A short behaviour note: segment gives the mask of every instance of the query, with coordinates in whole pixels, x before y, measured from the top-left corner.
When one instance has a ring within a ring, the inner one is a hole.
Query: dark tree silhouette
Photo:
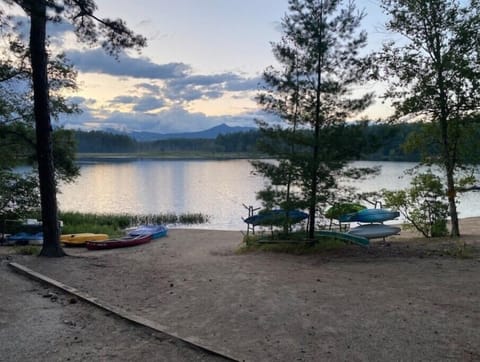
[[[454,0],[382,0],[383,8],[390,18],[386,25],[387,29],[403,36],[403,41],[399,45],[392,42],[386,44],[378,59],[386,66],[384,76],[390,83],[391,87],[387,95],[391,98],[396,109],[395,118],[413,116],[424,125],[420,133],[410,140],[410,148],[421,151],[423,156],[422,162],[428,165],[437,165],[444,171],[451,222],[451,236],[459,236],[460,232],[456,202],[458,191],[467,189],[464,184],[474,182],[469,173],[463,180],[460,176],[466,167],[478,162],[478,149],[470,147],[472,138],[476,133],[475,123],[480,122],[480,2],[476,0],[465,2]]]
[[[53,160],[52,126],[50,117],[49,100],[48,58],[46,47],[46,26],[48,21],[63,22],[69,22],[74,26],[75,32],[80,40],[91,44],[100,44],[109,54],[116,55],[124,48],[139,48],[145,46],[146,42],[144,37],[135,34],[128,28],[122,20],[101,19],[95,15],[96,5],[93,0],[66,0],[62,1],[48,0],[7,0],[6,3],[19,5],[30,19],[30,54],[34,100],[34,108],[36,135],[36,141],[44,241],[40,256],[57,257],[65,255],[60,245],[59,238],[58,210],[56,196],[55,170]]]
[[[357,54],[366,44],[366,33],[358,30],[364,14],[356,9],[352,1],[344,3],[340,0],[289,0],[289,10],[282,21],[283,37],[279,43],[273,44],[273,52],[282,68],[268,68],[264,74],[265,87],[259,95],[258,100],[265,110],[283,121],[279,127],[264,121],[260,123],[264,139],[262,150],[279,160],[278,165],[262,162],[253,163],[256,170],[271,180],[272,186],[259,195],[265,201],[288,209],[295,206],[303,206],[309,210],[309,238],[313,239],[317,213],[322,213],[322,209],[338,195],[338,179],[342,177],[358,176],[372,170],[346,170],[347,162],[360,153],[352,137],[352,129],[345,126],[345,120],[371,104],[373,95],[369,93],[354,99],[351,88],[363,80],[363,70],[367,62]]]

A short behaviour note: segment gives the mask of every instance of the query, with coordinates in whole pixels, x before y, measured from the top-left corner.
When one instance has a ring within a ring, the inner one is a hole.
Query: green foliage
[[[206,215],[199,213],[191,213],[189,214],[182,214],[176,217],[176,223],[184,224],[188,225],[189,224],[201,224],[208,223],[209,219],[208,215]]]
[[[138,150],[136,141],[127,135],[115,134],[102,131],[89,131],[89,132],[78,130],[74,132],[77,147],[76,152],[83,152],[94,153],[107,152],[111,153],[120,152],[135,152]]]
[[[247,132],[238,132],[222,135],[217,136],[215,140],[215,145],[218,151],[229,152],[235,152],[256,153],[256,144],[260,134],[256,131],[252,130]]]
[[[102,131],[90,131],[88,132],[76,130],[75,137],[77,144],[77,152],[84,153],[131,153],[144,154],[180,152],[199,153],[252,153],[256,152],[256,142],[259,135],[257,131],[241,132],[217,136],[215,139],[169,139],[153,141],[137,141],[131,137],[125,134],[114,134]]]
[[[13,172],[8,169],[2,171],[0,167],[0,219],[17,219],[24,218],[33,211],[38,210],[40,202],[38,192],[38,178],[34,173],[22,174]]]
[[[97,233],[105,233],[111,235],[116,235],[122,230],[130,226],[131,224],[131,216],[126,214],[95,214],[75,212],[59,212],[59,219],[63,221],[62,233],[67,234],[88,232]]]
[[[460,259],[469,259],[473,258],[478,255],[478,249],[477,249],[470,245],[468,245],[464,243],[458,243],[454,246],[443,250],[442,253],[449,256]]]
[[[39,187],[39,180],[35,158],[35,144],[30,126],[20,123],[0,125],[0,129],[5,132],[0,137],[0,158],[0,217],[12,219],[25,217],[33,211],[39,210],[40,206]],[[79,174],[79,168],[75,163],[75,148],[72,131],[58,129],[53,132],[53,150],[56,181],[72,182]],[[13,169],[20,164],[28,166],[28,171]]]
[[[352,87],[364,80],[363,75],[368,62],[357,55],[366,44],[366,34],[358,29],[364,14],[356,11],[353,1],[345,5],[340,1],[289,0],[289,11],[282,20],[283,37],[281,41],[272,45],[272,51],[279,64],[278,68],[270,67],[265,70],[263,78],[266,85],[257,96],[257,100],[264,110],[272,115],[276,122],[258,121],[261,133],[259,147],[260,151],[277,160],[277,163],[258,161],[251,163],[256,171],[271,181],[266,189],[258,194],[266,206],[275,206],[290,210],[294,208],[308,208],[310,217],[309,224],[309,236],[313,238],[316,213],[322,214],[326,204],[333,204],[342,192],[338,181],[342,178],[365,176],[373,170],[346,170],[347,162],[363,154],[365,144],[361,138],[363,124],[347,126],[345,121],[371,104],[373,95],[368,93],[356,98],[352,97]]]
[[[61,114],[70,110],[59,91],[59,98],[53,98],[53,92],[75,86],[75,82],[68,77],[72,74],[62,58],[58,58],[60,66],[48,61],[49,57],[47,30],[47,23],[51,22],[71,24],[79,40],[90,45],[101,45],[109,54],[118,55],[123,49],[140,48],[146,45],[145,38],[135,34],[127,27],[124,21],[98,17],[95,13],[97,9],[95,2],[90,0],[82,0],[58,3],[46,0],[27,1],[19,0],[5,0],[6,5],[16,5],[18,10],[23,10],[30,23],[30,33],[28,47],[22,43],[22,35],[14,36],[15,31],[22,27],[17,24],[9,28],[7,43],[7,54],[21,55],[21,59],[15,64],[8,59],[6,67],[7,80],[16,77],[10,70],[18,66],[26,84],[22,84],[33,97],[24,98],[34,106],[28,108],[32,127],[34,120],[36,139],[36,156],[39,172],[39,185],[42,215],[44,227],[44,240],[41,256],[65,256],[59,244],[55,176],[54,159],[52,143],[52,129],[51,118],[56,118],[55,107]],[[21,120],[25,118],[21,112],[15,113],[3,106],[0,112]],[[0,12],[1,29],[11,17],[6,17],[4,13]],[[15,110],[22,110],[17,104]],[[30,69],[24,65],[30,64]]]
[[[394,118],[413,119],[423,124],[420,132],[410,135],[406,147],[421,153],[423,164],[441,166],[445,175],[445,182],[452,226],[451,236],[460,236],[456,202],[456,193],[455,176],[458,171],[479,161],[478,147],[472,147],[473,131],[478,131],[480,92],[480,43],[478,35],[480,30],[480,5],[478,0],[472,0],[467,3],[456,0],[382,0],[382,7],[390,17],[386,25],[386,30],[403,35],[403,41],[386,43],[376,61],[384,66],[382,76],[391,84],[385,96],[391,99],[396,111]]]
[[[73,132],[62,128],[59,128],[53,131],[53,153],[56,181],[73,182],[80,174],[79,168],[75,161],[75,151],[76,145]]]
[[[375,161],[399,161],[420,162],[420,156],[418,151],[414,149],[406,149],[404,146],[405,140],[411,135],[417,134],[421,125],[416,123],[405,123],[395,124],[385,123],[383,124],[379,123],[370,125],[364,129],[364,140],[366,144],[373,144],[374,148],[371,152],[367,152],[359,159]]]
[[[187,225],[208,223],[208,216],[197,213],[175,215],[177,214],[160,214],[144,215],[122,214],[101,214],[70,212],[60,212],[59,217],[63,223],[62,233],[67,234],[90,232],[93,233],[104,233],[112,236],[123,234],[124,229],[142,224],[178,224]]]
[[[330,219],[339,219],[340,216],[350,213],[358,212],[359,211],[366,208],[366,207],[360,204],[354,203],[340,203],[336,204],[331,207],[326,211],[325,216],[326,217]]]
[[[35,256],[39,255],[41,249],[40,246],[32,245],[26,245],[24,246],[14,246],[14,251],[16,254],[25,255],[31,255]]]
[[[125,154],[134,157],[153,157],[172,158],[201,156],[208,157],[255,157],[264,155],[270,152],[270,148],[275,146],[275,142],[286,142],[274,136],[262,137],[262,133],[258,129],[247,132],[242,132],[220,135],[215,139],[183,139],[163,140],[151,142],[136,141],[127,135],[121,135],[100,131],[74,131],[77,146],[76,151],[85,154],[96,153]],[[352,137],[355,141],[356,151],[349,155],[349,159],[354,160],[385,161],[401,161],[420,162],[422,151],[409,145],[404,145],[405,141],[409,139],[419,138],[423,133],[423,124],[419,123],[384,124],[372,124],[363,122],[357,125],[348,125],[349,131],[343,135],[346,141]],[[480,121],[477,125],[473,123],[462,139],[464,145],[463,149],[468,150],[468,163],[477,163],[480,153],[476,152],[477,140],[480,136]],[[19,149],[16,155],[21,154]],[[434,149],[430,148],[430,152]]]
[[[410,188],[405,190],[393,191],[383,190],[383,196],[385,200],[386,207],[390,207],[400,211],[402,214],[411,225],[426,237],[436,237],[445,236],[448,232],[447,227],[448,205],[446,201],[446,195],[440,177],[430,172],[419,174],[412,179]]]
[[[35,136],[32,82],[31,83],[32,70],[29,63],[30,51],[22,36],[17,32],[18,26],[14,19],[0,14],[0,18],[2,37],[5,41],[0,46],[2,57],[0,64],[0,212],[0,217],[13,219],[26,217],[26,214],[40,208],[38,168],[36,153],[37,149],[37,142]],[[65,89],[74,90],[76,86],[75,82],[76,74],[71,65],[65,58],[63,54],[50,54],[47,70],[50,78],[49,107],[52,117],[57,118],[62,115],[79,112],[76,106],[66,101],[63,95]],[[70,182],[77,176],[79,171],[74,162],[75,148],[71,132],[63,129],[56,129],[53,133],[53,160],[55,168],[56,181]],[[33,171],[27,173],[18,171],[13,168],[19,165],[27,165],[32,167]]]
[[[348,248],[348,245],[341,241],[330,238],[322,238],[315,242],[309,240],[305,240],[305,233],[296,232],[287,235],[282,233],[271,236],[259,235],[246,235],[241,246],[237,251],[238,253],[255,252],[273,252],[299,255],[320,254],[343,249]]]

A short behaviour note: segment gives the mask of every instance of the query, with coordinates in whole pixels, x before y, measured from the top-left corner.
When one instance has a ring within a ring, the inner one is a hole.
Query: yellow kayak
[[[62,234],[60,238],[61,242],[68,246],[82,246],[88,241],[100,241],[109,239],[107,234],[84,233],[78,233],[76,234]]]

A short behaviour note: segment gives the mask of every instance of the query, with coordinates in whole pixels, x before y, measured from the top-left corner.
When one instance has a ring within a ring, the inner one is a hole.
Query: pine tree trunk
[[[36,146],[38,165],[44,240],[40,256],[60,257],[65,255],[59,241],[60,233],[59,229],[57,211],[56,188],[53,157],[52,129],[49,111],[49,94],[47,70],[46,35],[46,0],[31,1],[31,18],[30,43],[32,74],[34,97],[34,109],[36,132]]]
[[[318,123],[315,127],[315,143],[313,153],[311,183],[310,199],[309,212],[309,229],[308,238],[313,240],[315,236],[315,228],[316,212],[318,180],[317,170],[319,147],[318,145],[319,127]]]
[[[317,78],[316,91],[314,123],[314,141],[311,182],[311,189],[309,213],[309,238],[313,240],[315,235],[315,225],[317,201],[318,183],[318,174],[319,156],[320,148],[319,143],[320,127],[323,120],[321,113],[321,102],[322,80],[323,52],[322,48],[323,32],[321,29],[317,41],[317,48],[318,54],[316,74]],[[320,9],[319,28],[322,29],[323,19],[323,0],[320,5]]]

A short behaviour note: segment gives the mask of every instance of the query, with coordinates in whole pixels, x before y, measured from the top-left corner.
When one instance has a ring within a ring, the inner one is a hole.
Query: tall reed
[[[187,225],[208,223],[209,217],[203,214],[197,213],[177,215],[173,213],[159,214],[103,214],[90,213],[70,212],[60,212],[59,217],[63,221],[62,233],[66,234],[87,232],[98,233],[105,233],[111,235],[117,235],[123,233],[123,229],[143,224],[174,224]]]

